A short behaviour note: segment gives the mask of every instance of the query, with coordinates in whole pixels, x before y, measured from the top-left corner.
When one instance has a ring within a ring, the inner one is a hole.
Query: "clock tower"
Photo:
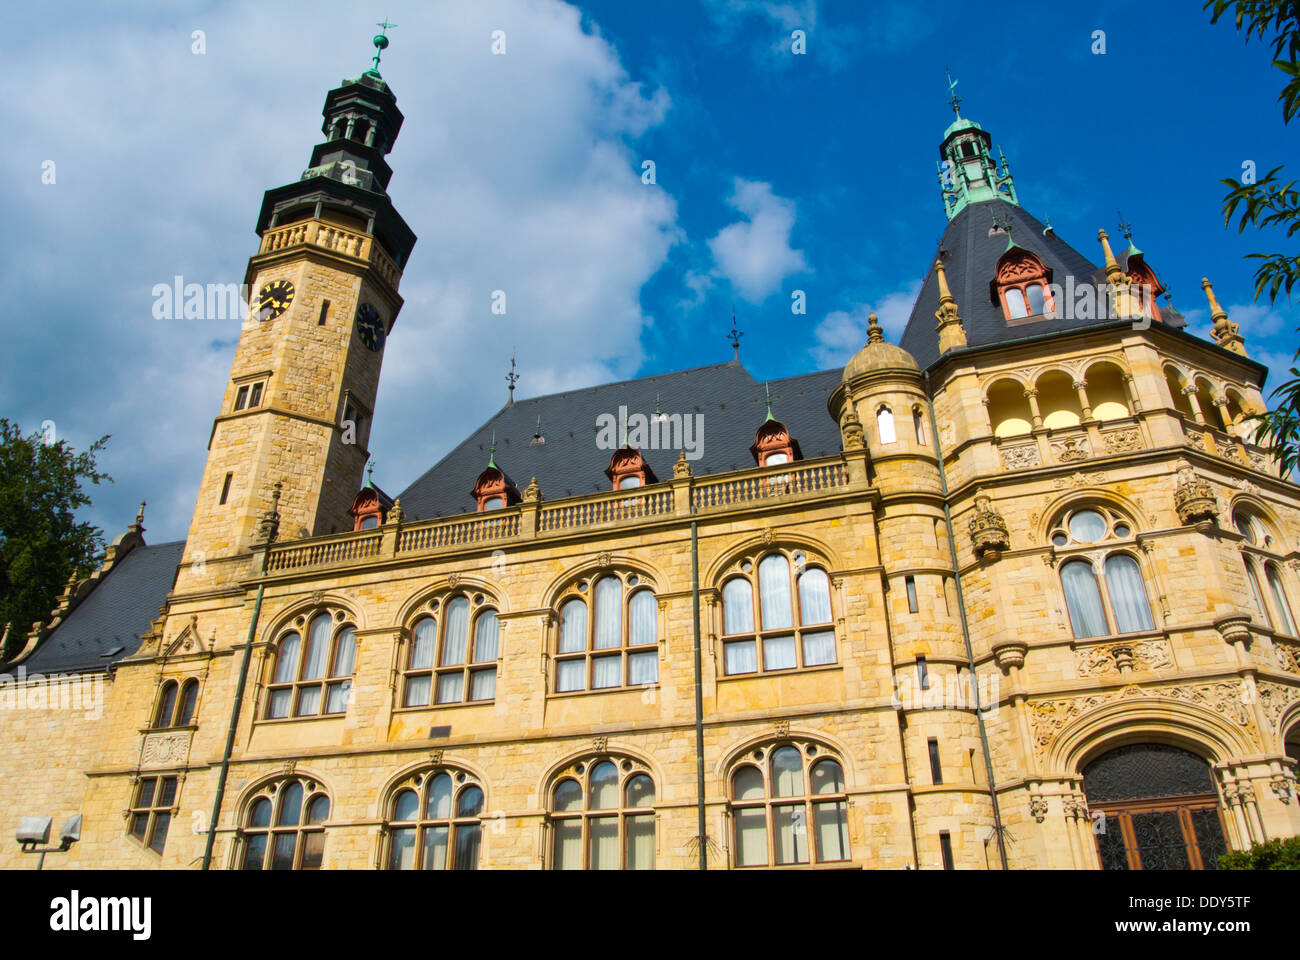
[[[199,589],[248,575],[239,558],[247,556],[276,483],[281,482],[279,539],[322,535],[347,528],[348,509],[362,480],[383,354],[402,302],[397,288],[416,238],[390,201],[387,189],[392,172],[386,160],[404,121],[394,95],[379,73],[379,54],[389,43],[380,33],[372,68],[328,93],[323,111],[325,140],[313,149],[310,164],[298,181],[266,192],[257,222],[258,250],[249,260],[245,282],[251,293],[249,314],[242,327],[229,380],[210,437],[208,454],[176,589]]]

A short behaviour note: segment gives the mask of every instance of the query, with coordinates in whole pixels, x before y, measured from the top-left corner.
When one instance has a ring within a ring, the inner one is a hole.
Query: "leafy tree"
[[[86,451],[78,453],[63,440],[47,443],[40,432],[24,436],[18,426],[0,417],[0,631],[5,623],[12,624],[8,646],[0,652],[0,663],[21,649],[33,622],[46,620],[71,575],[83,577],[91,573],[104,549],[103,532],[89,523],[76,521],[75,510],[92,503],[82,484],[113,480],[97,469],[96,458],[110,438],[106,435],[93,443]]]
[[[1300,836],[1284,839],[1276,839],[1254,845],[1246,851],[1234,851],[1222,854],[1219,858],[1219,868],[1226,870],[1300,870]]]
[[[1273,65],[1287,78],[1278,99],[1285,123],[1289,123],[1300,110],[1300,0],[1206,0],[1203,9],[1211,11],[1212,24],[1231,12],[1237,31],[1244,31],[1247,43],[1253,37],[1271,45]],[[1220,181],[1230,189],[1224,199],[1223,214],[1227,226],[1237,217],[1239,234],[1249,225],[1257,228],[1284,230],[1288,240],[1300,231],[1300,191],[1295,180],[1283,183],[1283,165],[1271,169],[1261,180],[1243,176],[1243,182],[1230,178]],[[1280,385],[1270,395],[1276,409],[1250,418],[1255,423],[1254,442],[1271,448],[1278,461],[1280,476],[1287,477],[1300,466],[1300,369],[1290,368],[1291,379]],[[1279,252],[1249,254],[1248,258],[1259,261],[1255,276],[1255,301],[1267,294],[1271,306],[1283,290],[1289,299],[1293,289],[1300,280],[1300,257]],[[1292,360],[1300,364],[1300,349]]]

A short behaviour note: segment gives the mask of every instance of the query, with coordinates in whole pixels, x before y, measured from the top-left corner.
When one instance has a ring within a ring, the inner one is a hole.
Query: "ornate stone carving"
[[[1051,447],[1054,456],[1057,461],[1063,463],[1077,462],[1088,459],[1093,455],[1087,437],[1080,436],[1078,437],[1068,437],[1061,440],[1052,442]]]
[[[1293,791],[1293,786],[1291,781],[1285,777],[1281,776],[1275,776],[1270,781],[1270,786],[1277,798],[1284,804],[1289,804]]]
[[[1204,520],[1217,521],[1218,511],[1218,504],[1211,484],[1203,478],[1197,476],[1188,464],[1180,467],[1174,494],[1174,501],[1181,523],[1188,525]]]
[[[843,446],[845,450],[858,450],[864,448],[864,433],[862,425],[851,405],[841,423],[841,427]]]
[[[612,563],[612,556],[610,552],[606,551],[602,551],[597,556],[596,560],[599,567],[603,569],[608,569]]]
[[[1174,664],[1171,649],[1167,640],[1162,638],[1141,641],[1134,643],[1116,643],[1095,645],[1075,650],[1076,671],[1081,677],[1092,677],[1136,671],[1153,671],[1173,668]]]
[[[1260,681],[1256,684],[1255,692],[1265,714],[1276,733],[1282,715],[1300,696],[1300,689],[1292,686],[1279,684],[1268,681]]]
[[[1078,717],[1091,711],[1120,700],[1149,698],[1181,701],[1196,704],[1219,714],[1238,726],[1251,730],[1254,725],[1246,694],[1240,682],[1218,681],[1201,684],[1185,684],[1142,687],[1132,685],[1119,689],[1072,697],[1041,700],[1031,703],[1029,717],[1035,747],[1042,754],[1048,750],[1061,729]],[[1278,716],[1285,704],[1277,707]]]
[[[1090,818],[1086,801],[1083,797],[1077,796],[1068,796],[1062,799],[1063,814],[1068,818],[1087,820]]]
[[[454,588],[458,586],[461,581],[461,575],[457,572],[453,572],[448,575],[447,580],[449,587]]]
[[[294,758],[286,761],[282,765],[281,770],[284,775],[291,775],[296,771],[297,762]]]
[[[688,459],[687,461],[684,449],[679,454],[679,456],[673,467],[673,475],[675,479],[689,478],[693,475],[693,471]]]
[[[941,442],[944,448],[951,448],[955,443],[955,425],[951,422],[944,422],[940,428],[940,434]]]
[[[1293,673],[1300,674],[1300,646],[1274,638],[1273,643],[1278,662],[1282,669]]]
[[[1092,484],[1106,484],[1106,475],[1102,473],[1088,475],[1081,472],[1077,472],[1067,476],[1058,476],[1053,478],[1052,485],[1054,489],[1078,488]]]
[[[769,527],[764,527],[762,534],[762,542],[766,545],[771,545],[774,540],[774,535],[772,529]]]
[[[1143,445],[1140,431],[1134,427],[1126,429],[1116,430],[1102,434],[1102,441],[1107,453],[1114,454],[1132,452],[1142,449]]]
[[[176,766],[184,766],[187,761],[191,737],[191,731],[168,733],[154,733],[146,736],[141,755],[141,766],[146,768]]]
[[[1036,444],[1027,444],[1011,447],[1002,447],[1001,455],[1005,469],[1014,470],[1037,466],[1041,465],[1041,458]]]
[[[437,766],[442,764],[444,755],[444,751],[441,749],[436,749],[428,752],[428,760],[431,765]]]
[[[537,483],[537,477],[533,476],[523,493],[523,499],[527,502],[539,502],[542,498],[540,487]]]
[[[785,737],[789,735],[790,723],[788,720],[782,720],[776,722],[775,726],[776,736],[781,737]]]
[[[1240,642],[1249,647],[1252,637],[1249,628],[1252,619],[1246,614],[1237,614],[1215,620],[1214,625],[1224,642],[1230,645]]]
[[[1040,795],[1031,795],[1029,800],[1030,812],[1037,822],[1042,823],[1046,818],[1048,810],[1048,803],[1046,798]]]
[[[977,558],[982,558],[988,553],[995,559],[1001,550],[1008,549],[1010,545],[1009,533],[1005,520],[991,505],[991,500],[986,494],[978,493],[975,499],[975,513],[969,524],[969,531]]]
[[[593,748],[596,753],[606,753],[608,738],[603,736],[598,736],[593,738]]]
[[[1186,433],[1186,440],[1188,445],[1193,447],[1202,451],[1206,451],[1207,447],[1205,435],[1199,432],[1191,433]]]
[[[1009,639],[995,642],[992,649],[998,667],[1007,673],[1013,667],[1018,668],[1023,667],[1028,647],[1024,641],[1017,639]]]

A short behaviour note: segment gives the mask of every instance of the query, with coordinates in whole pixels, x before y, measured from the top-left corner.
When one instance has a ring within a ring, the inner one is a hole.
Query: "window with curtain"
[[[635,574],[608,574],[590,582],[583,579],[564,591],[558,605],[554,693],[566,693],[652,685],[658,683],[658,601],[652,589]]]
[[[1297,629],[1285,588],[1282,581],[1282,573],[1277,563],[1271,562],[1265,565],[1265,575],[1278,617],[1278,628],[1280,632],[1292,637],[1297,637]]]
[[[1127,516],[1105,504],[1069,508],[1060,514],[1050,528],[1049,537],[1062,562],[1059,571],[1073,634],[1078,639],[1151,631],[1156,628],[1140,563],[1134,553],[1136,542],[1133,524]],[[1118,545],[1122,549],[1097,551],[1097,545]]]
[[[551,789],[548,828],[550,832],[550,867],[557,870],[646,870],[655,868],[655,785],[644,764],[630,758],[597,757],[573,764],[556,778]]]
[[[896,441],[896,434],[893,414],[889,407],[882,405],[877,412],[877,421],[879,436],[879,443],[884,444],[889,444]]]
[[[345,621],[346,611],[323,611],[313,616],[302,630],[304,618],[299,618],[299,628],[289,630],[280,639],[268,689],[266,718],[273,719],[308,717],[342,714],[346,712],[351,690],[356,651],[355,627]]]
[[[848,802],[842,765],[818,744],[786,742],[751,751],[730,772],[730,810],[735,867],[766,867],[851,860],[847,814]]]
[[[394,790],[387,807],[386,832],[388,836],[387,868],[391,870],[475,870],[479,868],[483,831],[481,819],[485,802],[485,793],[477,778],[465,771],[448,767],[422,771],[408,778]]]
[[[492,701],[495,697],[500,630],[498,613],[489,598],[482,594],[455,594],[429,601],[412,626],[404,676],[402,707],[415,707]]]
[[[1242,546],[1243,560],[1250,597],[1262,625],[1284,636],[1295,638],[1299,635],[1286,583],[1285,550],[1274,533],[1272,525],[1246,506],[1238,505],[1232,512],[1233,524],[1244,539]]]
[[[785,553],[771,553],[756,562],[747,558],[738,563],[722,586],[724,669],[726,675],[798,669],[837,663],[836,656],[829,579],[824,569],[805,565],[802,553],[794,564]]]
[[[326,825],[330,810],[330,800],[322,788],[313,780],[293,778],[264,786],[246,806],[239,838],[239,862],[244,870],[312,870],[322,868]]]
[[[1098,584],[1091,562],[1082,559],[1068,561],[1061,566],[1060,574],[1074,636],[1081,639],[1108,635],[1108,630]]]

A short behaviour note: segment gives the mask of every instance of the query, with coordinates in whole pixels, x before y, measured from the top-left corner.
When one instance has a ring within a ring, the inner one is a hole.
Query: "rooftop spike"
[[[493,429],[490,447],[490,454],[488,466],[490,468],[497,468],[494,460],[495,448],[495,431]]]
[[[1220,347],[1245,356],[1244,339],[1239,333],[1238,325],[1230,320],[1226,312],[1219,303],[1208,278],[1203,278],[1202,283],[1211,311],[1212,327],[1211,336]]]
[[[737,330],[735,312],[733,303],[732,315],[733,325],[728,337],[733,347],[733,363],[739,363],[739,345],[740,339],[745,334]]]
[[[939,290],[939,307],[935,314],[938,323],[937,327],[940,353],[945,353],[952,348],[968,345],[962,319],[959,313],[958,306],[949,288],[942,259],[938,259],[935,265]]]
[[[516,384],[520,378],[516,371],[516,361],[515,352],[512,348],[511,368],[510,373],[506,376],[509,386],[509,393],[508,406],[514,406],[514,393]]]
[[[883,329],[879,323],[876,313],[872,312],[868,318],[868,344],[873,344],[884,343]]]
[[[397,24],[389,22],[385,21],[375,24],[381,28],[381,33],[373,37],[372,42],[376,50],[371,69],[365,72],[376,77],[380,77],[379,67],[382,51],[389,47],[389,41],[386,35],[386,30],[397,26]]]
[[[774,420],[771,407],[770,383],[765,381],[765,390],[766,412],[765,422]]]
[[[952,79],[950,70],[946,71],[948,82],[949,98],[947,102],[950,104],[957,119],[961,119],[959,105],[962,99],[956,95],[955,90],[958,82]]]

